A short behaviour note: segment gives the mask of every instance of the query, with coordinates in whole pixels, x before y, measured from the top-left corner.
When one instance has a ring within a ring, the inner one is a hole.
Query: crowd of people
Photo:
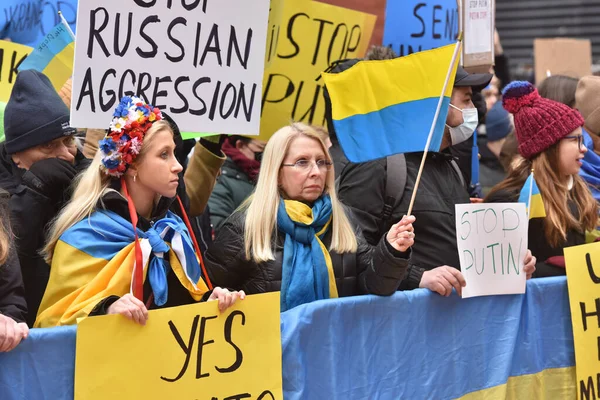
[[[279,291],[282,311],[317,300],[366,294],[389,296],[399,290],[426,288],[443,296],[460,295],[466,283],[461,271],[456,238],[455,205],[473,202],[515,202],[533,168],[547,215],[529,220],[529,248],[523,261],[526,279],[566,274],[563,249],[597,239],[600,168],[600,77],[571,78],[553,75],[536,88],[530,82],[510,82],[507,71],[477,75],[457,68],[441,150],[427,154],[411,215],[407,215],[423,153],[406,153],[364,163],[348,162],[338,141],[331,115],[331,102],[325,87],[327,129],[296,122],[280,128],[267,142],[244,136],[215,135],[197,140],[183,140],[175,120],[140,97],[126,96],[121,101],[104,131],[79,132],[69,125],[69,110],[46,76],[33,70],[20,71],[3,114],[4,141],[0,147],[0,351],[10,351],[27,337],[29,328],[76,324],[81,318],[118,313],[142,325],[149,319],[148,310],[216,300],[221,311],[251,294]],[[372,61],[397,57],[390,49],[374,48],[366,57]],[[329,71],[337,74],[362,61],[354,59],[336,63]],[[474,164],[470,154],[472,146],[479,145],[481,160]],[[480,166],[480,174],[472,172],[472,164]],[[497,59],[498,69],[507,63]]]

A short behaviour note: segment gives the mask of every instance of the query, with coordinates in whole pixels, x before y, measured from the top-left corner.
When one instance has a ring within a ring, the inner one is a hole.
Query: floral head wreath
[[[127,96],[122,98],[120,103],[116,108],[113,115],[113,119],[110,125],[109,130],[104,139],[99,142],[99,150],[101,154],[101,170],[108,175],[115,177],[121,177],[130,165],[134,162],[142,147],[144,137],[154,122],[164,119],[160,110],[146,103],[140,98],[133,96]]]

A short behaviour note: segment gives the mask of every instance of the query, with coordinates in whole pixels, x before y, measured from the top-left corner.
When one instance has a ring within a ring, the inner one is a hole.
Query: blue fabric
[[[395,154],[424,151],[428,136],[438,103],[439,98],[427,98],[393,105],[380,110],[364,114],[359,114],[340,120],[333,120],[334,126],[338,139],[347,158],[352,162],[365,162]],[[428,151],[434,152],[439,151],[443,136],[450,98],[444,97]]]
[[[329,280],[327,266],[323,252],[315,235],[323,229],[326,224],[330,220],[332,213],[330,196],[326,195],[319,198],[312,207],[313,221],[309,226],[300,222],[292,221],[286,210],[284,200],[280,201],[277,218],[278,227],[285,235],[282,270],[281,298],[281,311],[286,311],[299,305],[322,299],[328,299],[330,295],[329,290]]]
[[[584,156],[583,163],[579,173],[582,178],[586,181],[595,199],[600,202],[600,156],[594,152],[594,145],[589,133],[582,128],[583,138],[583,142],[588,150]]]
[[[125,247],[134,242],[135,238],[131,222],[111,211],[97,211],[92,214],[89,219],[85,219],[76,224],[62,235],[60,240],[95,258],[110,260]],[[175,231],[181,234],[186,261],[186,272],[193,282],[197,283],[201,277],[201,269],[195,253],[191,238],[183,221],[175,214],[169,211],[164,219],[157,221],[146,233],[137,228],[137,234],[140,239],[148,239],[154,253],[165,253],[169,251],[169,246],[164,242],[171,242]],[[157,306],[162,306],[167,302],[168,296],[167,274],[168,268],[163,258],[155,255],[150,259],[147,276],[153,291],[154,301]],[[160,235],[166,228],[170,229],[163,240]]]
[[[477,130],[475,130],[473,134],[472,158],[471,161],[471,185],[475,185],[479,184],[480,175],[479,172],[480,167],[479,160],[479,151],[477,139]]]
[[[448,299],[423,289],[397,293],[391,297],[363,296],[320,301],[300,306],[281,314],[282,353],[284,398],[288,400],[305,399],[380,399],[450,399],[505,383],[509,377],[536,373],[546,369],[575,366],[575,362],[566,277],[529,280],[526,295],[488,296],[461,300],[455,293]],[[63,400],[73,399],[75,348],[75,327],[30,330],[30,337],[10,353],[0,353],[0,397],[4,400],[42,399]]]

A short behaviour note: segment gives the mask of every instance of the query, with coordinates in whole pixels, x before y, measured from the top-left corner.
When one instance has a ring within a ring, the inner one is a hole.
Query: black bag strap
[[[460,180],[462,186],[466,189],[468,189],[468,187],[465,181],[464,176],[461,171],[459,166],[456,160],[452,159],[450,162],[451,165],[455,172],[458,176]]]
[[[386,229],[395,207],[400,201],[401,201],[407,181],[407,171],[406,160],[404,154],[395,154],[386,158],[387,165],[386,168],[386,180],[384,204],[381,216],[381,222],[380,226],[382,230]]]

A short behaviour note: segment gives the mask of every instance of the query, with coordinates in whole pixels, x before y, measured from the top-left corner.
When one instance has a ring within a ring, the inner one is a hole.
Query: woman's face
[[[171,131],[167,130],[161,130],[153,134],[154,136],[148,145],[143,158],[137,166],[136,186],[138,190],[147,190],[150,195],[159,195],[170,198],[175,197],[179,181],[178,174],[182,171],[182,167],[175,157],[175,145]]]
[[[562,139],[559,143],[558,151],[559,161],[559,171],[561,175],[566,177],[572,175],[578,174],[582,164],[582,160],[587,149],[583,143],[582,128],[578,128]]]
[[[299,136],[290,143],[289,149],[285,157],[279,173],[279,184],[284,195],[284,198],[300,201],[306,203],[311,203],[318,199],[324,191],[326,179],[328,171],[331,167],[330,161],[326,155],[319,141],[306,136]]]

